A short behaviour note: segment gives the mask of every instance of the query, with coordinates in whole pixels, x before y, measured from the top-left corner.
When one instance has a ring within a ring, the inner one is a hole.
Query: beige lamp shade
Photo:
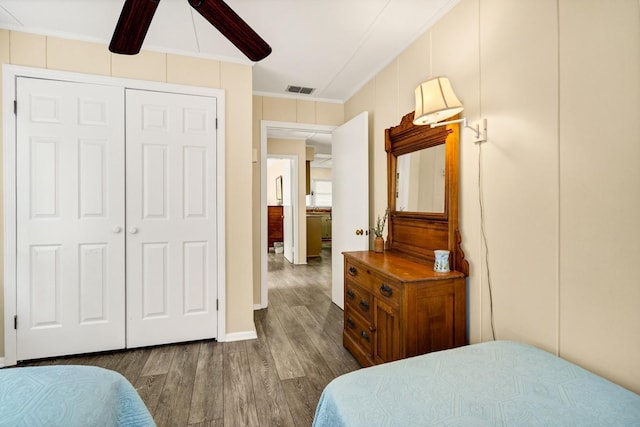
[[[458,99],[452,89],[448,78],[444,77],[436,77],[420,84],[415,90],[415,99],[416,103],[413,123],[416,125],[428,125],[445,120],[463,111],[464,107]]]

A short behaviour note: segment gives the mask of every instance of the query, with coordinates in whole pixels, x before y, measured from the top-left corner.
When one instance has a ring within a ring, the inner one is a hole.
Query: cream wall
[[[261,230],[260,218],[261,196],[260,173],[261,167],[259,158],[261,138],[260,132],[262,120],[309,124],[338,126],[344,122],[344,104],[332,103],[285,98],[253,96],[253,149],[255,154],[252,173],[253,191],[253,217],[252,221],[253,233],[253,296],[254,306],[261,306],[261,253],[262,249],[260,236]],[[304,187],[302,202],[304,203]],[[304,234],[306,240],[306,230]]]
[[[246,124],[251,122],[252,82],[252,68],[248,66],[176,55],[144,51],[135,56],[114,55],[103,45],[4,30],[0,30],[0,59],[2,63],[110,76],[225,89],[226,96],[226,230],[226,334],[254,332],[252,294],[253,274],[251,270],[251,252],[247,250],[247,242],[251,242],[251,182],[245,179],[251,172],[251,130]],[[4,354],[4,343],[0,339],[0,354]],[[4,291],[0,289],[0,299]]]
[[[640,281],[635,268],[640,252],[640,3],[633,0],[599,1],[595,0],[581,1],[560,1],[560,112],[559,152],[560,168],[559,298],[561,310],[559,314],[560,354],[590,369],[595,370],[640,393]]]
[[[519,340],[542,347],[640,393],[640,285],[633,267],[640,254],[640,54],[640,5],[637,0],[520,0],[463,0],[345,103],[345,120],[369,110],[375,132],[370,141],[374,171],[384,169],[384,128],[398,124],[402,115],[413,110],[413,88],[420,82],[435,75],[447,75],[465,107],[464,115],[470,119],[488,118],[489,140],[480,147],[469,142],[470,132],[462,131],[461,150],[460,218],[463,247],[472,267],[469,279],[469,333],[471,342],[491,340],[488,270],[491,275],[496,338]],[[482,183],[488,255],[481,244],[478,193],[478,157],[482,160]],[[373,172],[372,207],[377,211],[386,207],[386,184]]]

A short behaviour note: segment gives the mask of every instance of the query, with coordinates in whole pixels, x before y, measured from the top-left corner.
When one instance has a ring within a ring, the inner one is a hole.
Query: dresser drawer
[[[371,292],[373,296],[397,308],[399,307],[402,299],[403,287],[400,283],[383,277],[384,276],[376,276],[373,284],[373,288]]]
[[[347,335],[351,337],[364,352],[369,355],[372,353],[373,347],[373,338],[371,330],[371,324],[363,319],[357,314],[352,312],[350,307],[346,305],[344,316],[344,330]]]
[[[357,285],[348,278],[345,281],[345,308],[348,308],[353,311],[358,313],[367,320],[371,321],[372,303],[371,294]]]
[[[375,281],[374,277],[371,273],[366,267],[356,263],[351,262],[350,260],[346,260],[345,265],[345,278],[351,280],[364,289],[368,291],[372,290],[372,287]]]

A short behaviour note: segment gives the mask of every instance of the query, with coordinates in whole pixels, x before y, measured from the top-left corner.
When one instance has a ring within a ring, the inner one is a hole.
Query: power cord
[[[489,295],[489,303],[492,338],[495,342],[496,338],[493,305],[493,295],[489,263],[489,250],[486,235],[484,207],[483,196],[482,173],[482,143],[479,143],[478,162],[478,189],[480,213],[481,229],[481,243],[484,249],[486,272],[487,270],[487,279]]]

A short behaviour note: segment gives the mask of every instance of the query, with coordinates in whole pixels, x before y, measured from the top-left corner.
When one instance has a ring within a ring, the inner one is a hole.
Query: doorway
[[[368,130],[368,112],[364,111],[339,127],[280,122],[261,121],[261,248],[265,247],[267,243],[266,170],[267,142],[269,135],[279,131],[290,134],[301,133],[319,133],[330,134],[332,138],[332,176],[333,186],[332,199],[331,252],[339,254],[344,251],[367,250],[369,246],[369,236],[361,231],[368,230],[369,202],[368,145],[369,141]],[[337,257],[332,257],[332,299],[341,309],[343,305],[343,265]],[[261,249],[261,304],[257,307],[265,309],[268,305],[267,266],[267,252]]]
[[[261,301],[258,307],[265,308],[268,306],[268,287],[267,283],[268,265],[268,252],[263,248],[267,248],[268,234],[267,225],[268,185],[272,185],[271,180],[268,179],[267,160],[268,156],[267,151],[268,139],[271,137],[279,137],[286,136],[290,139],[306,139],[306,135],[313,134],[318,134],[331,135],[336,126],[267,121],[261,121],[260,159],[261,169],[261,217],[260,221],[261,227],[261,241],[260,243],[261,263],[260,267],[261,271]],[[303,248],[298,245],[299,251],[306,251],[306,247]],[[301,163],[306,159],[299,159]],[[293,170],[299,170],[295,166]]]
[[[272,216],[269,212],[269,242],[273,241],[269,247],[269,251],[273,250],[277,256],[282,255],[290,264],[299,264],[300,256],[299,248],[300,244],[298,229],[299,220],[298,197],[298,160],[297,156],[268,155],[267,162],[267,203],[269,211],[275,210],[280,219],[276,227],[276,232],[272,234]],[[279,237],[271,236],[274,234]]]

